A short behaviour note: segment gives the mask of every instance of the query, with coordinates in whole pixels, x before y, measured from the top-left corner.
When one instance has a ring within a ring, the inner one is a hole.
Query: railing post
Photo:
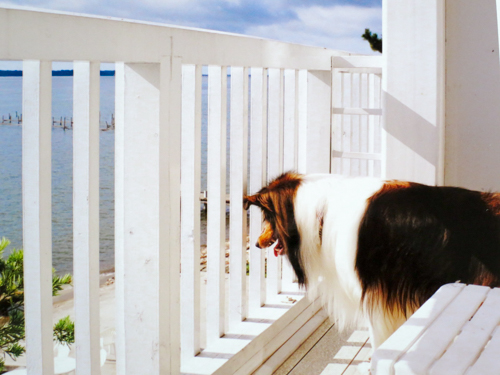
[[[51,174],[51,78],[52,64],[47,61],[23,61],[23,114],[22,139],[22,174],[23,220],[24,274],[25,319],[27,358],[27,374],[32,375],[53,375],[52,306],[52,275]]]
[[[117,340],[123,339],[125,344],[117,353],[117,367],[126,374],[157,374],[164,373],[175,374],[180,372],[180,318],[179,314],[180,242],[180,145],[181,67],[179,59],[166,57],[160,64],[118,64],[116,80],[123,92],[117,92],[117,103],[124,105],[119,109],[124,112],[118,117],[116,127],[123,127],[122,134],[117,139],[117,153],[122,159],[119,163],[120,171],[117,180],[117,205],[121,216],[117,224],[120,228],[117,244],[124,247],[116,253],[124,259],[117,261],[117,290],[121,300],[117,310]]]
[[[383,0],[384,21],[383,28],[384,41],[382,86],[383,96],[383,151],[382,178],[401,179],[431,184],[444,183],[444,128],[445,124],[444,111],[445,77],[444,59],[445,29],[445,1],[413,1]],[[401,38],[403,32],[407,37]]]
[[[100,62],[74,61],[74,80],[73,109],[74,115],[73,138],[73,196],[74,268],[75,330],[77,367],[76,371],[77,375],[90,374],[100,374],[99,339],[100,335],[99,314],[99,104]]]

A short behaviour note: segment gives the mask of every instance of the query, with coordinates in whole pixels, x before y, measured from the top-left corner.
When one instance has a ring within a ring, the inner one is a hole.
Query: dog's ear
[[[250,196],[245,196],[243,200],[243,206],[246,211],[251,205],[254,205],[260,208],[268,211],[272,211],[271,209],[270,198],[269,194],[265,193],[257,193],[257,194]]]
[[[256,195],[249,196],[245,196],[243,199],[243,206],[245,210],[248,210],[251,205],[255,205],[261,208],[262,208],[259,202],[259,194],[254,194]]]

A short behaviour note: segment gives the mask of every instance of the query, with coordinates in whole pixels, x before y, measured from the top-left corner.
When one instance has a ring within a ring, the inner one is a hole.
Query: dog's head
[[[260,248],[267,248],[277,241],[274,251],[276,256],[281,255],[286,255],[293,267],[299,282],[301,285],[306,283],[304,269],[303,269],[299,251],[300,247],[300,237],[295,220],[294,213],[294,199],[297,191],[302,181],[302,176],[294,173],[288,172],[275,179],[267,186],[261,189],[257,194],[244,197],[244,206],[247,210],[252,204],[258,207],[262,210],[264,218],[264,228],[255,245]]]

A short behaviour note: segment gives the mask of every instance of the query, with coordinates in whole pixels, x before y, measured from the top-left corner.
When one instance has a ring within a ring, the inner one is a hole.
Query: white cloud
[[[281,40],[289,42],[325,47],[333,49],[362,53],[373,53],[368,43],[361,38],[365,28],[369,28],[376,33],[381,27],[381,20],[382,12],[380,7],[370,7],[339,6],[323,7],[316,6],[308,8],[296,8],[298,19],[270,25],[259,25],[248,28],[245,34]]]

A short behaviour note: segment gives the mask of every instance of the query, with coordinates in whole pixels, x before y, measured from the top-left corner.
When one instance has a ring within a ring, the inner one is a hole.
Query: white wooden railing
[[[115,253],[116,285],[116,374],[213,373],[228,374],[271,373],[326,318],[319,305],[310,302],[292,281],[294,275],[288,263],[252,246],[261,229],[261,213],[251,209],[247,233],[247,214],[242,207],[243,194],[256,192],[269,179],[290,168],[303,172],[336,172],[356,174],[356,168],[342,160],[362,159],[358,174],[376,175],[380,156],[380,58],[355,56],[342,52],[222,33],[102,18],[19,9],[0,8],[0,60],[23,60],[23,222],[25,263],[27,362],[28,374],[53,374],[51,335],[52,318],[51,293],[51,61],[74,61],[74,272],[77,374],[99,374],[99,325],[98,156],[99,62],[115,62],[115,113]],[[208,72],[208,206],[207,229],[208,269],[205,286],[200,271],[201,84],[203,68]],[[229,280],[225,275],[226,169],[230,168],[230,238],[231,258]],[[230,165],[226,165],[227,73],[230,69]],[[250,236],[250,273],[246,277],[246,234]],[[364,119],[333,121],[341,115]],[[347,79],[337,79],[342,74],[352,75]]]

